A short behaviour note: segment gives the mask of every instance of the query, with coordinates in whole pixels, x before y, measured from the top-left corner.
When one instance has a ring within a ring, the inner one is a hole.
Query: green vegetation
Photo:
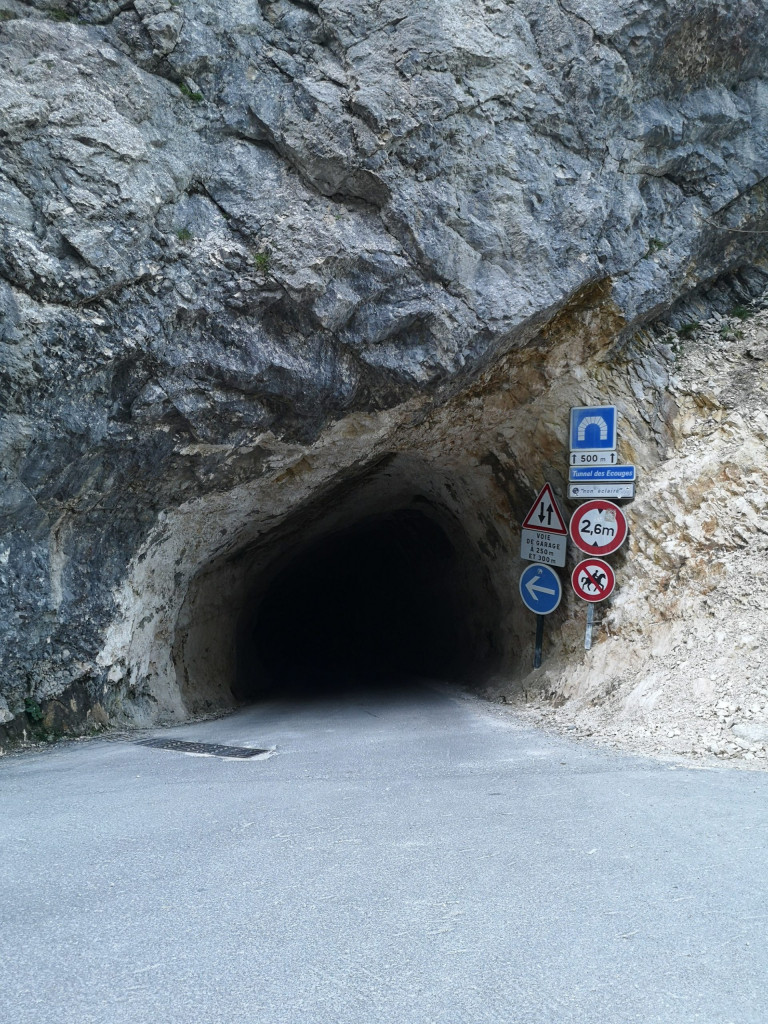
[[[747,307],[743,305],[737,304],[731,311],[730,315],[741,320],[747,320],[753,315],[752,311]]]
[[[257,270],[262,273],[266,273],[269,271],[271,263],[271,253],[267,250],[253,252],[253,261]]]
[[[700,322],[696,321],[690,321],[677,329],[678,335],[683,338],[689,338],[701,327]]]
[[[18,17],[15,13],[11,11],[3,8],[0,12],[0,22],[2,22],[16,19]]]
[[[203,96],[202,93],[191,90],[183,81],[179,86],[181,93],[189,99],[195,102],[199,102],[203,100]]]
[[[648,247],[646,253],[646,257],[651,255],[668,247],[668,244],[655,237],[651,237],[648,241]]]
[[[74,16],[67,10],[60,8],[50,8],[47,13],[50,20],[58,22],[68,22],[74,20]]]
[[[33,723],[37,723],[41,722],[44,716],[40,704],[31,697],[26,697],[24,700],[24,710]]]
[[[183,227],[178,229],[176,233],[178,240],[183,243],[187,243],[193,239],[193,234],[187,227]]]
[[[721,327],[719,332],[722,338],[726,340],[739,340],[744,338],[744,332],[724,323]]]

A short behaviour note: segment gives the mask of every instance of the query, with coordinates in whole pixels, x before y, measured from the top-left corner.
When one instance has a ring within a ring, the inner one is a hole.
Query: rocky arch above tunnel
[[[671,627],[653,630],[667,644],[684,615],[708,615],[707,593],[697,593],[692,613],[681,597],[700,569],[692,554],[702,543],[694,538],[684,550],[666,541],[678,517],[677,502],[697,511],[688,521],[705,537],[709,493],[717,493],[727,450],[703,462],[690,436],[713,429],[714,418],[704,420],[696,386],[705,352],[694,349],[682,360],[663,327],[635,337],[623,356],[614,348],[621,324],[603,288],[574,297],[529,347],[509,351],[467,385],[432,402],[413,400],[388,411],[352,415],[333,424],[311,446],[264,435],[226,456],[232,482],[161,513],[114,596],[115,609],[97,659],[98,701],[104,700],[110,720],[128,724],[152,724],[233,706],[247,692],[238,687],[238,632],[261,605],[268,586],[325,538],[345,534],[369,520],[416,510],[432,519],[449,540],[457,567],[470,578],[462,589],[465,610],[483,609],[492,637],[483,649],[478,628],[472,634],[477,655],[461,678],[492,697],[544,692],[557,701],[574,698],[592,701],[592,687],[617,685],[635,662],[643,623],[669,620]],[[560,608],[548,619],[544,644],[545,668],[531,672],[534,619],[519,600],[520,523],[545,480],[562,500],[567,488],[567,410],[572,405],[616,404],[620,419],[619,460],[636,465],[644,483],[631,510],[630,542],[612,560],[622,583],[601,613],[600,640],[585,657],[583,609],[567,587]],[[736,430],[756,477],[764,473],[764,451],[737,419],[724,427],[723,446]],[[184,451],[202,473],[213,451],[202,443]],[[710,586],[709,555],[702,562]]]
[[[419,511],[447,537],[465,611],[470,617],[479,609],[487,629],[471,628],[473,658],[462,671],[462,680],[486,691],[502,684],[506,692],[531,687],[532,617],[519,600],[520,524],[545,479],[562,498],[568,485],[564,452],[568,406],[603,403],[608,384],[586,374],[584,367],[599,361],[617,334],[616,316],[602,289],[575,297],[572,309],[562,311],[535,345],[511,352],[491,365],[469,385],[432,403],[413,401],[381,413],[353,415],[334,424],[311,446],[265,437],[232,455],[232,469],[243,482],[208,494],[161,515],[116,596],[117,611],[98,659],[107,672],[117,716],[134,723],[174,720],[231,706],[250,691],[239,683],[238,654],[243,662],[243,630],[253,629],[255,615],[273,581],[296,568],[314,546],[334,536],[347,537],[368,522]],[[612,376],[609,390],[623,417],[622,459],[649,468],[655,464],[668,427],[636,407],[633,378],[620,371]],[[567,672],[582,645],[574,600],[567,593],[560,608],[549,618],[544,653]],[[201,444],[201,468],[209,450]],[[649,348],[656,360],[659,346]]]

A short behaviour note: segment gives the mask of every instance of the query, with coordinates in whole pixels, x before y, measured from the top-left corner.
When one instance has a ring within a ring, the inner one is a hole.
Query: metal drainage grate
[[[170,750],[185,753],[222,757],[246,759],[269,753],[268,749],[263,749],[227,746],[220,744],[185,741],[185,740],[157,738],[141,741],[137,744],[154,748]]]

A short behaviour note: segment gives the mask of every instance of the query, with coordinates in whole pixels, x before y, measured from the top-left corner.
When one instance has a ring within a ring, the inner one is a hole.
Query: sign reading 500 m
[[[626,517],[620,507],[608,500],[597,499],[585,503],[576,510],[570,521],[569,532],[572,540],[580,550],[588,554],[607,555],[619,549],[626,539],[628,530]]]

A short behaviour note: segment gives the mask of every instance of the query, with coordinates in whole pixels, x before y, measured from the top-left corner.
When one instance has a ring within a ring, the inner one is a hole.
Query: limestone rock
[[[752,744],[759,744],[768,742],[768,723],[752,722],[737,722],[730,728],[735,736]]]
[[[0,725],[3,725],[13,720],[14,716],[9,707],[7,701],[4,697],[0,697]]]

